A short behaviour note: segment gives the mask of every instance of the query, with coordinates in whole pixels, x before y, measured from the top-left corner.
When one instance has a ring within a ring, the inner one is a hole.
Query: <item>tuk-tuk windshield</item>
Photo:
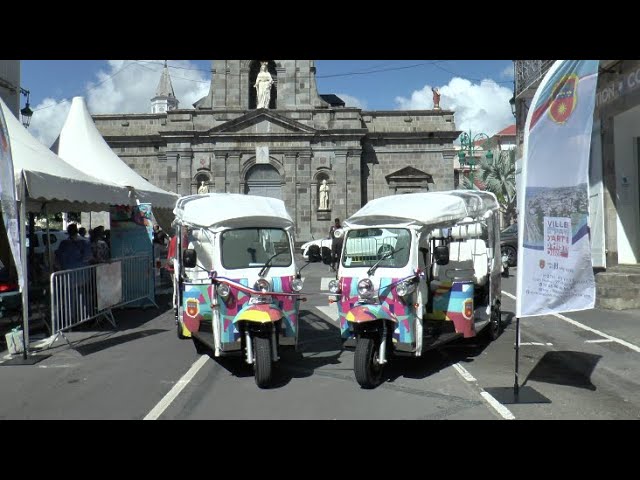
[[[244,228],[224,231],[221,236],[221,254],[222,264],[225,269],[259,268],[264,266],[269,260],[272,267],[286,267],[292,265],[292,257],[288,234],[285,230],[274,228]]]
[[[411,236],[409,230],[402,228],[369,228],[349,230],[346,236],[342,263],[343,267],[370,267],[380,261],[377,267],[398,268],[406,266],[409,259]]]

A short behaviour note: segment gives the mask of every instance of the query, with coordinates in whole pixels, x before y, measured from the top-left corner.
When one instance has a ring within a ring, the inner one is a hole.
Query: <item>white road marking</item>
[[[143,420],[157,420],[159,417],[170,405],[204,365],[210,357],[206,355],[203,355],[195,362],[187,372],[173,387],[149,413],[145,416]]]
[[[470,372],[469,372],[463,367],[457,363],[453,365],[453,366],[464,379],[469,382],[476,382],[477,380],[472,376]]]
[[[338,313],[337,304],[334,303],[326,306],[315,306],[316,310],[317,309],[332,321],[337,322],[338,320]]]
[[[479,390],[480,388],[480,394],[494,410],[496,410],[499,415],[505,419],[510,420],[515,419],[515,417],[508,408],[501,404],[491,395],[485,391],[478,385]],[[475,382],[477,386],[477,380],[473,377],[471,373],[462,366],[457,363],[452,365],[458,373],[468,382]]]
[[[516,418],[510,411],[510,410],[500,403],[490,394],[483,390],[481,391],[481,395],[500,415],[507,420],[512,420]]]
[[[501,293],[514,300],[516,300],[516,296],[513,295],[508,292],[504,291],[501,292]]]
[[[610,339],[596,339],[594,340],[586,340],[585,343],[609,343],[614,341]]]
[[[523,346],[552,346],[552,343],[531,342],[522,342],[518,345]]]
[[[575,326],[580,328],[591,332],[601,336],[612,341],[620,344],[636,352],[640,353],[640,347],[623,340],[617,338],[600,331],[569,318],[563,315],[553,313],[555,314],[550,314]],[[508,292],[503,291],[501,292],[510,298],[515,299],[517,298]]]

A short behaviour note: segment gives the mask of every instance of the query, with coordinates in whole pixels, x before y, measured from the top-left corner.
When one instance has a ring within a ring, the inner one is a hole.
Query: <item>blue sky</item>
[[[431,86],[439,87],[442,97],[440,106],[456,111],[455,120],[458,129],[493,134],[514,122],[508,102],[512,95],[513,69],[510,60],[316,60],[318,90],[320,94],[333,93],[339,95],[350,105],[370,110],[425,109],[433,108]],[[162,60],[24,60],[22,64],[21,86],[31,91],[31,106],[34,111],[31,130],[43,143],[50,144],[56,137],[66,116],[70,99],[75,96],[85,96],[91,113],[147,113],[160,76]],[[180,108],[192,108],[192,104],[209,91],[211,60],[169,60],[170,71]]]

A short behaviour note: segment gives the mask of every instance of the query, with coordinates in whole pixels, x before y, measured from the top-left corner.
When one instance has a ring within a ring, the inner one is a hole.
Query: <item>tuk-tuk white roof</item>
[[[176,218],[176,223],[185,225],[205,227],[215,229],[246,227],[254,227],[293,228],[293,221],[288,213],[282,200],[267,197],[226,193],[212,193],[203,195],[191,195],[180,198],[176,203],[174,211]]]
[[[450,191],[416,193],[410,194],[394,195],[371,200],[344,222],[347,227],[378,225],[396,225],[400,226],[423,225],[436,228],[441,225],[462,220],[466,217],[475,217],[483,215],[486,211],[498,209],[498,203],[494,195],[488,192],[457,190]]]

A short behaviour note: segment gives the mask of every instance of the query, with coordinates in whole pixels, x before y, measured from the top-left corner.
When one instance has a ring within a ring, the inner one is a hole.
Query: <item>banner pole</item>
[[[520,335],[520,318],[516,316],[516,331],[515,354],[515,371],[514,388],[513,386],[514,392],[514,397],[517,398],[519,394],[519,357]]]

